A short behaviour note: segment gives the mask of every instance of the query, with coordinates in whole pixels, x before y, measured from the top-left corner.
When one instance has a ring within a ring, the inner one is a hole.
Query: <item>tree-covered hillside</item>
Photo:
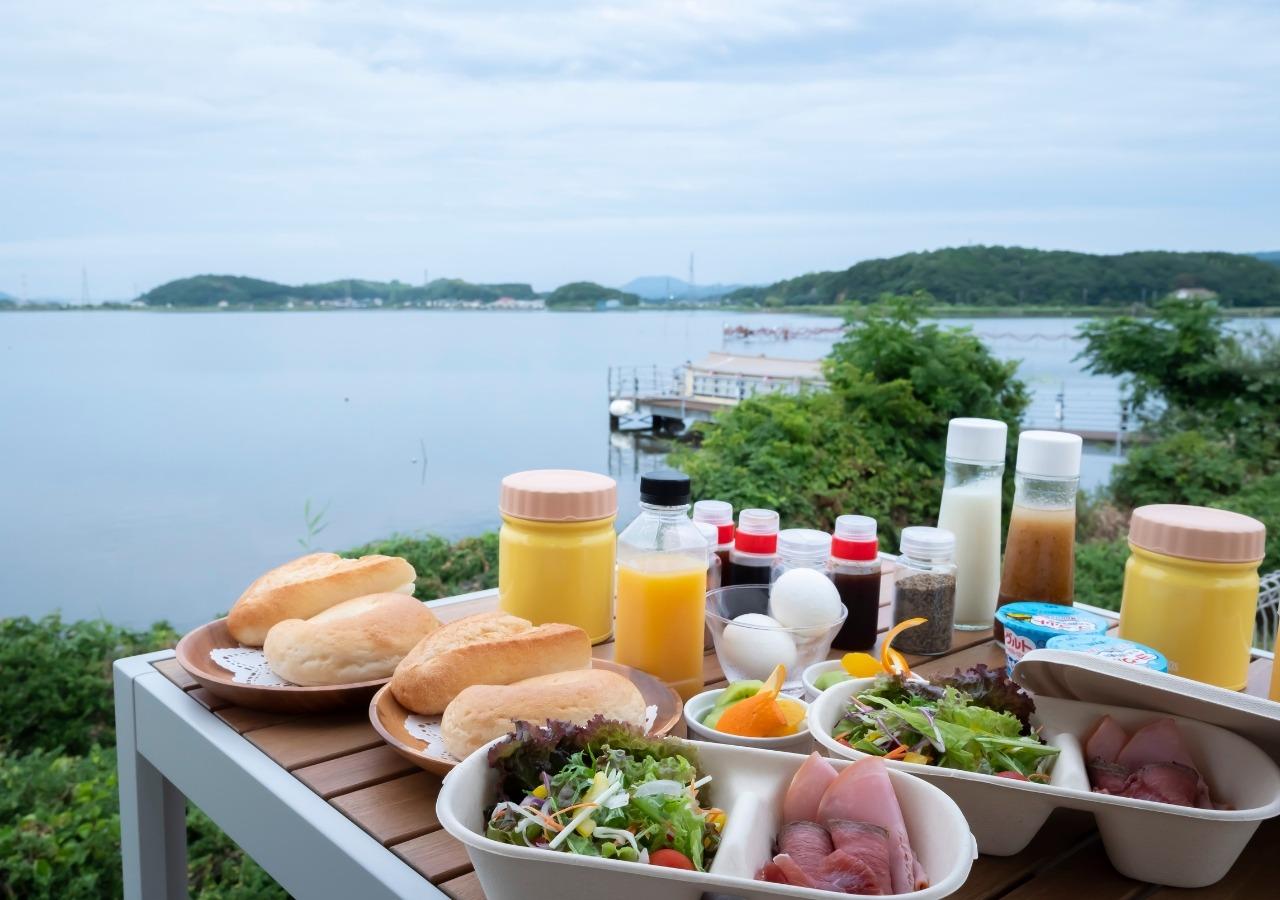
[[[602,301],[618,300],[623,306],[637,306],[640,300],[637,295],[624,291],[607,287],[591,282],[575,282],[561,286],[550,293],[546,298],[547,308],[594,308]]]
[[[1003,306],[1026,305],[1071,305],[1114,306],[1153,301],[1179,288],[1204,288],[1218,293],[1224,306],[1250,307],[1280,305],[1280,268],[1252,256],[1219,252],[1182,253],[1151,251],[1104,255],[1007,247],[972,246],[917,253],[861,262],[843,271],[812,273],[759,288],[745,288],[729,295],[728,300],[779,306],[873,301],[884,294],[908,295],[925,290],[942,303]]]
[[[200,307],[216,306],[224,301],[231,306],[280,306],[290,301],[335,301],[350,298],[356,301],[369,301],[379,299],[388,304],[404,302],[416,303],[431,300],[468,300],[491,301],[504,296],[527,300],[535,295],[529,284],[473,284],[457,279],[436,279],[423,286],[410,285],[399,281],[383,282],[358,279],[349,279],[316,284],[293,286],[241,276],[217,275],[201,275],[168,282],[142,295],[139,299],[149,306]]]

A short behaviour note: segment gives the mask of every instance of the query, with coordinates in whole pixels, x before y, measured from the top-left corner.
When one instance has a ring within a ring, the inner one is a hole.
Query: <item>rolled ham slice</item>
[[[1097,723],[1085,743],[1085,756],[1088,761],[1100,760],[1106,763],[1116,763],[1121,751],[1129,740],[1128,733],[1108,715],[1104,715]]]
[[[829,761],[814,752],[802,764],[793,777],[784,798],[783,809],[783,822],[787,823],[804,820],[809,821],[817,821],[820,801],[830,785],[838,778],[836,771]]]
[[[911,847],[901,810],[884,762],[878,757],[865,757],[846,767],[829,786],[819,803],[818,820],[830,830],[835,821],[865,822],[884,829],[888,836],[890,869],[893,893],[906,893],[927,887],[927,877],[919,867]]]
[[[1156,763],[1173,763],[1193,769],[1195,765],[1175,721],[1170,718],[1163,718],[1143,727],[1132,735],[1114,760],[1131,771],[1136,771],[1144,766]]]

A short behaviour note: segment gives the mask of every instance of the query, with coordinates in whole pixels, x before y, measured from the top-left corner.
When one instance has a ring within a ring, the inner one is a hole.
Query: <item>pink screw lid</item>
[[[1155,504],[1134,509],[1130,523],[1129,540],[1135,547],[1170,556],[1200,561],[1230,563],[1257,562],[1264,558],[1266,532],[1263,523],[1248,516],[1225,510],[1187,505]]]
[[[519,472],[505,477],[501,483],[499,510],[505,515],[528,520],[554,522],[579,522],[603,519],[616,515],[617,509],[616,481],[608,476],[577,470],[544,469]]]

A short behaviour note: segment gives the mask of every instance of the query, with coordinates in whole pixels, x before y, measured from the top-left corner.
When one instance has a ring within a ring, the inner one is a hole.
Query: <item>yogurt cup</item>
[[[1168,672],[1168,662],[1165,656],[1155,649],[1135,642],[1103,635],[1072,634],[1049,638],[1046,648],[1080,652],[1102,658],[1159,672]]]
[[[996,610],[996,619],[1003,627],[1008,672],[1012,674],[1013,668],[1022,657],[1033,650],[1046,648],[1049,640],[1059,636],[1104,636],[1111,623],[1102,616],[1061,604],[1037,602],[1019,602],[1005,605]]]

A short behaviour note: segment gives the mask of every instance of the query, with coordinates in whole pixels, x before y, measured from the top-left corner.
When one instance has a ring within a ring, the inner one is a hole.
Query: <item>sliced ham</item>
[[[892,891],[892,879],[888,833],[883,827],[864,822],[855,822],[837,819],[829,822],[830,834],[836,850],[860,861],[868,868],[875,891],[858,891],[865,893],[887,894]]]
[[[1129,774],[1129,770],[1115,762],[1109,762],[1101,758],[1091,758],[1087,764],[1087,769],[1091,785],[1094,791],[1110,794],[1121,794],[1125,789]]]
[[[1129,739],[1128,733],[1108,715],[1104,715],[1095,726],[1085,743],[1085,757],[1089,760],[1099,759],[1107,763],[1115,763]]]
[[[1153,763],[1142,767],[1130,775],[1124,786],[1123,795],[1130,798],[1174,804],[1191,807],[1214,808],[1209,800],[1207,787],[1196,769],[1175,763]]]
[[[814,821],[818,819],[818,808],[823,795],[837,776],[836,771],[829,761],[814,751],[799,768],[793,777],[784,798],[783,807],[783,824],[803,820]]]
[[[820,882],[816,880],[803,870],[794,859],[787,854],[782,853],[775,856],[772,864],[782,876],[785,883],[797,886],[826,890],[830,889],[825,882]]]
[[[757,880],[783,884],[790,884],[780,866],[775,862],[771,860],[761,869],[757,876]]]
[[[827,889],[849,894],[878,895],[886,893],[877,874],[865,860],[838,849],[827,856],[816,872],[817,880],[829,886]]]
[[[901,810],[884,762],[878,757],[864,757],[845,768],[826,790],[819,805],[819,821],[830,830],[832,821],[840,820],[869,823],[884,828],[888,836],[892,893],[906,893],[916,889],[919,882],[916,859],[912,850]]]
[[[1194,764],[1176,723],[1172,718],[1164,718],[1147,725],[1137,731],[1131,736],[1114,760],[1132,772],[1152,763],[1174,763],[1194,769]]]
[[[834,851],[833,837],[824,826],[812,821],[799,821],[786,824],[778,836],[778,846],[780,853],[788,855],[792,859],[807,873],[813,873],[827,856]]]

